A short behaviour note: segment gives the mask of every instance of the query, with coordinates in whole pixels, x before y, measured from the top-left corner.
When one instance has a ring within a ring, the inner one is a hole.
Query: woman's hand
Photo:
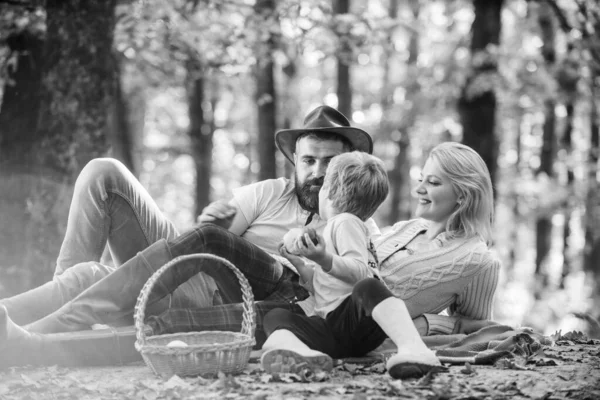
[[[495,321],[487,320],[481,320],[473,319],[462,317],[455,323],[454,333],[470,334],[488,326],[501,325]]]

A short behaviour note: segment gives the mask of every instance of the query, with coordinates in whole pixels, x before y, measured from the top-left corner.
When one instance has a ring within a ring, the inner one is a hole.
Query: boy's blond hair
[[[386,198],[389,192],[389,183],[384,164],[379,158],[360,151],[353,151],[335,156],[328,165],[323,186],[329,189],[328,197],[332,202],[332,206],[340,213],[345,212],[353,214],[364,221],[371,217]]]

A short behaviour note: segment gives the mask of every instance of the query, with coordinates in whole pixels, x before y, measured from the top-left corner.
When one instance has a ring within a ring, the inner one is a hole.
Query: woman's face
[[[430,157],[425,163],[416,191],[418,203],[416,210],[416,216],[422,218],[438,223],[445,224],[448,219],[458,204],[458,197],[448,179],[442,172],[437,161]]]

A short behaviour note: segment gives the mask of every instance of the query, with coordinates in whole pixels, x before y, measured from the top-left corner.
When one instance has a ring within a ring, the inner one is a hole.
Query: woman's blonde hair
[[[492,238],[492,227],[494,209],[493,194],[493,189],[489,170],[480,155],[468,146],[454,142],[445,142],[434,147],[428,157],[435,159],[443,173],[450,181],[452,186],[459,198],[458,206],[448,219],[446,227],[448,232],[469,237],[478,235],[490,245]]]

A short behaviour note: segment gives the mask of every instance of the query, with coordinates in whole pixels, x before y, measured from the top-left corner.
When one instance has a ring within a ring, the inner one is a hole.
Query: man
[[[78,179],[70,212],[66,236],[58,259],[55,279],[47,284],[22,295],[0,302],[0,348],[7,344],[11,337],[27,338],[30,333],[47,333],[85,330],[98,323],[111,325],[129,323],[138,294],[144,283],[158,268],[179,255],[206,252],[226,258],[239,268],[249,280],[256,300],[267,300],[271,307],[287,307],[301,312],[294,302],[306,298],[306,292],[298,284],[298,278],[285,259],[278,256],[277,245],[288,230],[305,225],[321,230],[325,224],[316,213],[318,209],[318,195],[328,163],[336,155],[353,149],[372,153],[372,139],[365,131],[351,126],[343,115],[331,107],[319,106],[306,116],[302,128],[278,131],[275,136],[277,146],[287,158],[295,164],[295,180],[282,178],[255,183],[235,190],[230,202],[219,201],[209,205],[198,219],[201,225],[179,236],[171,224],[161,215],[153,201],[130,173],[113,161],[98,161],[90,163],[100,172],[86,167]],[[150,325],[156,333],[177,329],[177,323],[173,319],[177,312],[186,313],[191,309],[212,306],[212,296],[205,293],[207,286],[198,266],[189,264],[171,269],[155,290],[148,303],[150,313],[156,315],[170,308],[166,316],[152,318]],[[217,302],[237,303],[241,297],[237,285],[227,269],[217,265],[202,265],[200,269],[213,276],[218,290]],[[37,309],[41,303],[45,305],[42,318],[27,325],[25,331],[9,319],[19,311]],[[238,308],[222,306],[218,315],[212,314],[217,328],[231,319],[236,323]],[[97,263],[107,241],[116,263],[125,262],[114,271]],[[43,336],[36,336],[35,341],[43,340]]]

